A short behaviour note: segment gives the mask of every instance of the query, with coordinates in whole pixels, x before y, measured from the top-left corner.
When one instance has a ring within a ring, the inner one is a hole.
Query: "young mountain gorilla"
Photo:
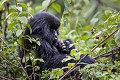
[[[64,59],[65,58],[67,57],[65,56],[70,56],[70,51],[73,49],[75,49],[75,46],[69,47],[71,43],[72,44],[74,43],[69,39],[63,41],[59,41],[58,38],[58,32],[60,24],[60,23],[59,19],[50,13],[48,12],[38,12],[34,14],[33,17],[28,20],[28,24],[31,26],[32,32],[31,34],[29,28],[26,27],[25,32],[25,34],[23,35],[27,36],[27,35],[33,38],[38,38],[40,42],[40,45],[36,45],[38,44],[34,42],[31,43],[28,39],[23,39],[23,42],[21,46],[19,44],[19,52],[18,50],[19,54],[20,59],[21,57],[21,63],[24,56],[24,54],[29,53],[29,51],[33,48],[31,47],[35,46],[34,51],[36,55],[36,58],[41,58],[45,61],[43,62],[37,61],[37,66],[40,66],[40,70],[36,71],[36,73],[41,74],[41,71],[44,70],[50,70],[56,68],[61,68],[67,66],[68,63],[73,63],[77,62],[74,60],[70,60],[66,62],[62,62],[60,61]],[[85,63],[91,64],[95,62],[94,59],[88,56],[81,61]],[[31,75],[33,71],[32,68],[28,67],[27,70],[27,72],[29,76]],[[31,60],[29,60],[27,64],[30,65],[32,65]],[[24,62],[23,65],[24,66],[25,66]],[[83,56],[82,54],[81,57]],[[37,77],[36,78],[37,80]]]

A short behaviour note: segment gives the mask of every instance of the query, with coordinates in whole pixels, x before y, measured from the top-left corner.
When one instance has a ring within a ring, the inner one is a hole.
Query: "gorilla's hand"
[[[69,39],[66,40],[62,41],[58,41],[56,44],[56,46],[58,50],[61,54],[70,54],[71,50],[76,48],[75,47],[73,44],[73,41]]]

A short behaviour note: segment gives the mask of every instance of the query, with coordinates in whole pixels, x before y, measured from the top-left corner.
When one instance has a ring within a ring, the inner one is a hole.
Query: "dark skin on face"
[[[61,68],[67,66],[68,63],[73,63],[77,62],[74,60],[70,60],[65,62],[61,62],[61,60],[63,60],[66,56],[70,56],[70,51],[73,49],[75,49],[75,46],[69,47],[71,43],[72,45],[73,43],[73,41],[69,39],[62,41],[61,42],[58,38],[59,29],[60,25],[60,22],[58,18],[52,14],[48,12],[38,12],[34,14],[33,17],[28,20],[28,24],[30,24],[32,31],[32,33],[30,33],[30,30],[26,27],[24,36],[25,35],[27,35],[33,38],[38,38],[40,42],[40,46],[35,43],[30,43],[29,40],[25,39],[23,39],[23,43],[24,45],[25,46],[21,45],[22,48],[20,48],[20,44],[18,50],[19,56],[21,59],[21,63],[24,56],[25,56],[24,53],[25,51],[25,54],[28,54],[30,50],[31,48],[32,50],[32,46],[36,46],[34,52],[35,50],[36,58],[41,58],[45,61],[43,62],[37,61],[36,65],[39,66],[40,66],[40,70],[34,71],[38,74],[41,74],[42,71],[48,69],[46,70],[50,70],[56,68]],[[94,59],[88,56],[86,58],[81,61],[89,64],[91,64],[95,62]],[[32,74],[32,68],[28,67],[27,72],[29,76]],[[30,65],[32,65],[31,59],[27,64]],[[36,76],[36,79],[40,80],[38,78],[40,77]],[[23,65],[25,68],[24,62]]]

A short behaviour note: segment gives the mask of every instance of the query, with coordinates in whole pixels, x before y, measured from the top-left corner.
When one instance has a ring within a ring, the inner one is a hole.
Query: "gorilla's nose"
[[[56,35],[54,39],[57,40],[58,40],[58,37]]]
[[[53,39],[58,40],[58,35],[56,31],[55,34],[55,38]]]
[[[55,44],[58,40],[58,37],[56,36],[55,35],[54,42]]]

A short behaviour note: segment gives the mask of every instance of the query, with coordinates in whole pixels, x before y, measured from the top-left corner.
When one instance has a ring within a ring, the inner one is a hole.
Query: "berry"
[[[98,34],[96,37],[95,35],[95,39],[99,39],[99,38]]]

